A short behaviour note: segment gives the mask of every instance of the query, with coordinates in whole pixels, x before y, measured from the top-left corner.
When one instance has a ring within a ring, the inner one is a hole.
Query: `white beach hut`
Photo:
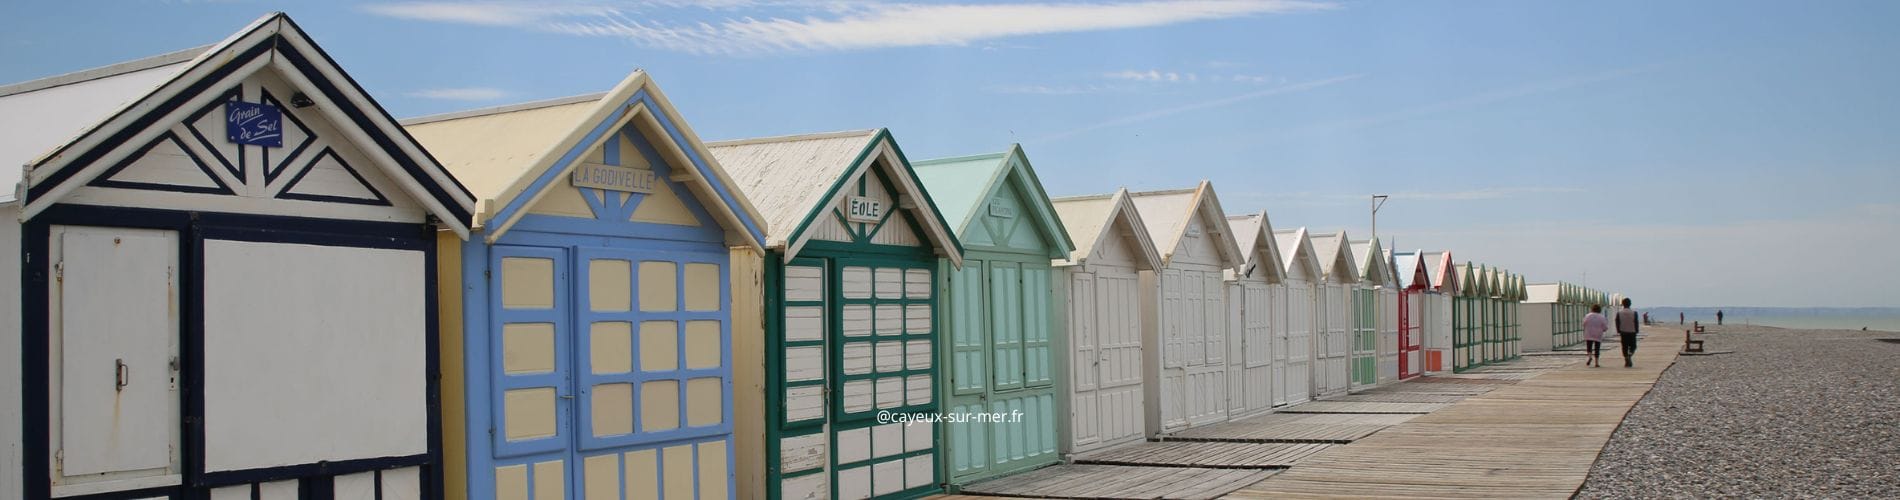
[[[1562,283],[1540,283],[1526,285],[1526,297],[1522,306],[1522,322],[1523,348],[1525,352],[1536,352],[1547,351],[1568,346],[1567,339],[1572,331],[1565,321],[1568,312],[1568,304],[1559,297],[1566,286]]]
[[[1273,400],[1276,406],[1305,402],[1313,398],[1312,384],[1314,360],[1313,343],[1319,324],[1320,285],[1323,273],[1307,230],[1302,228],[1271,232],[1280,250],[1285,271],[1275,312],[1276,342],[1272,353],[1274,361],[1273,377],[1277,382]]]
[[[1151,298],[1143,301],[1147,375],[1147,416],[1151,435],[1227,419],[1227,310],[1224,297],[1224,273],[1240,265],[1239,251],[1210,184],[1204,180],[1196,188],[1130,193],[1164,264],[1159,270],[1141,273],[1142,291]]]
[[[1350,388],[1352,339],[1354,320],[1353,296],[1360,279],[1357,265],[1349,249],[1347,233],[1343,230],[1333,234],[1312,236],[1311,240],[1321,271],[1319,310],[1316,314],[1320,326],[1314,342],[1313,388],[1315,397],[1323,397],[1345,393]]]
[[[1227,273],[1229,320],[1229,338],[1237,340],[1229,343],[1229,384],[1230,417],[1235,418],[1269,411],[1275,402],[1273,389],[1279,381],[1274,372],[1284,372],[1284,365],[1275,365],[1276,323],[1284,307],[1282,286],[1286,271],[1267,213],[1229,217],[1227,222],[1244,256],[1242,266]]]
[[[1388,254],[1377,239],[1354,241],[1350,243],[1351,252],[1359,267],[1360,279],[1355,289],[1354,302],[1355,319],[1352,352],[1352,388],[1368,387],[1396,379],[1398,374],[1398,286]]]
[[[440,498],[436,274],[438,228],[465,237],[474,205],[470,195],[287,16],[270,13],[216,45],[0,88],[0,183],[10,187],[0,194],[0,278],[11,284],[0,288],[0,355],[14,372],[1,385],[1,499],[299,498],[299,491],[319,491],[343,498]]]
[[[1409,252],[1394,253],[1392,259],[1394,275],[1398,280],[1398,317],[1396,322],[1399,335],[1398,378],[1408,379],[1422,374],[1424,368],[1423,337],[1428,316],[1428,306],[1431,280],[1422,250],[1414,250]]]
[[[1057,335],[1058,351],[1069,355],[1059,359],[1057,372],[1070,374],[1058,379],[1067,386],[1067,413],[1072,419],[1061,439],[1063,453],[1079,453],[1144,439],[1147,431],[1144,389],[1142,311],[1147,308],[1140,287],[1140,274],[1163,267],[1148,231],[1125,189],[1112,194],[1051,199],[1058,216],[1076,246],[1067,260],[1054,261],[1059,270],[1057,303],[1067,307],[1059,315],[1066,319],[1066,335]]]
[[[1424,373],[1452,371],[1455,351],[1454,335],[1455,329],[1454,298],[1458,296],[1460,281],[1457,277],[1458,268],[1454,263],[1452,254],[1448,251],[1425,252],[1421,259],[1430,280],[1422,309],[1425,317],[1421,324],[1423,328]]]

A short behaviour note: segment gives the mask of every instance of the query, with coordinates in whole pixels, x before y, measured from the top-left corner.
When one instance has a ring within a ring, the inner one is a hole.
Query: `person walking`
[[[1626,367],[1633,367],[1632,358],[1637,346],[1637,334],[1639,329],[1638,316],[1631,307],[1632,301],[1627,297],[1622,299],[1622,309],[1616,312],[1615,325],[1619,338]]]
[[[1718,325],[1723,325],[1724,314],[1722,310],[1718,310],[1716,314],[1716,318],[1718,321]]]
[[[1587,357],[1586,366],[1600,367],[1600,353],[1604,334],[1608,329],[1607,319],[1601,313],[1601,305],[1592,305],[1588,314],[1582,320]]]

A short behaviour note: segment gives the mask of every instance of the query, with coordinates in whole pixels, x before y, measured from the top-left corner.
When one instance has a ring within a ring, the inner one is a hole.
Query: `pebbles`
[[[1897,333],[1832,330],[1787,330],[1762,327],[1712,327],[1705,339],[1710,350],[1734,352],[1708,356],[1683,356],[1667,370],[1651,392],[1632,409],[1599,456],[1577,498],[1681,497],[1900,498],[1900,344],[1873,340],[1900,337]],[[1644,348],[1667,346],[1672,334],[1651,335]]]

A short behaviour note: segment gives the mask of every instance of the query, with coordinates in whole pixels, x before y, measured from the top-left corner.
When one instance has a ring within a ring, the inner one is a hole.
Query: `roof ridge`
[[[912,167],[917,167],[956,162],[990,158],[995,158],[1000,159],[1008,156],[1010,152],[1008,151],[977,154],[951,157],[937,158],[911,162]]]
[[[132,60],[31,80],[0,86],[0,97],[42,90],[136,72],[191,61],[217,44],[208,44]]]
[[[538,100],[483,108],[420,116],[399,120],[400,125],[407,126],[498,114],[532,109],[536,109],[583,102],[597,101],[606,96],[606,91],[587,94]]]
[[[1106,193],[1104,194],[1076,195],[1069,196],[1053,197],[1049,198],[1052,203],[1063,201],[1087,201],[1101,199],[1111,199],[1116,193]]]
[[[708,147],[723,147],[771,143],[840,138],[875,134],[879,129],[857,129],[852,130],[786,135],[703,142]]]

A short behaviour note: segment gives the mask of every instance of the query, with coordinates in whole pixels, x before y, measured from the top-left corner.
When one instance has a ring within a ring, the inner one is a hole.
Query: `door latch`
[[[124,363],[122,358],[115,359],[115,391],[122,392],[125,387],[129,384],[129,367]]]

